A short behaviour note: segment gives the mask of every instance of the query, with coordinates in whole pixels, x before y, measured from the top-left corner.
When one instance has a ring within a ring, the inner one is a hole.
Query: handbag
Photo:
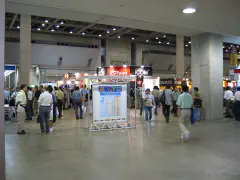
[[[160,98],[160,102],[161,104],[165,104],[165,91],[164,89],[163,93]]]
[[[202,108],[202,99],[199,98],[195,98],[194,102],[194,106],[198,108]]]

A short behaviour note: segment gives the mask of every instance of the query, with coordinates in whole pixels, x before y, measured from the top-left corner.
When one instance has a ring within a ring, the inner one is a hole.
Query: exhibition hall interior
[[[89,180],[123,179],[128,180],[152,179],[181,180],[240,180],[240,169],[239,141],[240,135],[240,39],[239,12],[240,2],[236,0],[229,1],[217,0],[183,0],[179,1],[167,0],[137,0],[97,0],[69,0],[2,0],[0,4],[0,66],[2,75],[0,80],[2,95],[0,99],[1,106],[0,119],[0,180],[76,180],[80,179]]]

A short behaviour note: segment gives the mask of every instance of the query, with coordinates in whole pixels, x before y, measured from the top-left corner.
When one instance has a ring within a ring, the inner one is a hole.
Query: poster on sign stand
[[[95,81],[92,83],[90,91],[88,91],[92,93],[87,97],[91,97],[88,102],[92,101],[88,107],[88,126],[87,131],[98,131],[119,129],[132,128],[136,128],[136,109],[130,112],[127,107],[127,97],[128,99],[127,85],[130,81],[134,80],[136,85],[136,77],[124,76],[88,76],[88,82]],[[92,113],[90,113],[90,109],[93,109]]]

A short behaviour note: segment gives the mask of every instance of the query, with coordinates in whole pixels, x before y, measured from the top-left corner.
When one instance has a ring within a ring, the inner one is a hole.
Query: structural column
[[[1,180],[5,180],[5,139],[4,127],[5,123],[4,112],[4,98],[3,94],[4,90],[4,55],[5,37],[5,1],[3,0],[1,1],[0,2],[0,71],[1,75],[0,78],[0,90],[2,95],[0,97],[0,138],[0,178]]]
[[[101,41],[101,65],[102,67],[106,66],[106,41],[107,40],[103,39]]]
[[[184,55],[184,36],[181,36],[177,35],[176,40],[176,77],[181,78],[185,77],[184,76],[185,70]]]
[[[136,43],[131,43],[131,65],[136,65]]]
[[[20,84],[25,84],[29,85],[30,81],[30,77],[31,59],[31,16],[22,14],[20,20],[20,65],[19,76],[19,80]]]
[[[201,96],[203,100],[202,118],[208,120],[215,120],[223,118],[223,89],[222,85],[223,77],[223,52],[222,48],[223,44],[223,36],[209,33],[205,33],[197,36],[192,37],[191,62],[191,67],[192,83],[193,87],[198,87],[200,91]]]

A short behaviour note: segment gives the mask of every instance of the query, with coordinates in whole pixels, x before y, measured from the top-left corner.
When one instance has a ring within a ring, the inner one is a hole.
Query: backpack
[[[164,89],[163,93],[160,98],[160,102],[161,104],[165,104],[165,97],[166,99],[165,95],[165,91]]]

